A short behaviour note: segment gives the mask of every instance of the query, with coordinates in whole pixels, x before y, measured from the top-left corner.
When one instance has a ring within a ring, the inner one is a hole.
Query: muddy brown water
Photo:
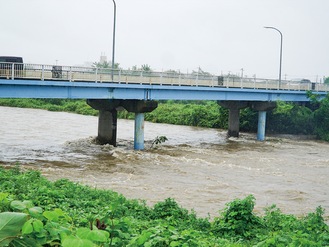
[[[298,136],[268,136],[265,142],[256,142],[254,134],[242,134],[239,139],[226,139],[226,131],[222,130],[149,123],[145,123],[146,151],[133,151],[134,122],[129,120],[118,120],[118,147],[96,145],[93,141],[97,132],[97,117],[32,109],[0,107],[0,164],[7,166],[19,162],[23,168],[39,169],[48,179],[55,180],[61,178],[68,178],[94,187],[114,190],[129,198],[146,200],[147,204],[152,205],[169,197],[173,198],[182,206],[188,209],[194,209],[199,216],[217,216],[219,210],[224,208],[226,203],[236,198],[243,198],[252,193],[256,199],[256,211],[261,213],[265,207],[275,204],[285,213],[303,215],[312,211],[319,205],[326,209],[326,216],[329,210],[329,144]],[[152,140],[158,136],[166,136],[169,140],[154,149],[150,149]]]

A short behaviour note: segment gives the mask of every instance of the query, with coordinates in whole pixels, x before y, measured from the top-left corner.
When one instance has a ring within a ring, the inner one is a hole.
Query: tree
[[[141,70],[145,72],[152,72],[151,66],[147,64],[143,64],[142,66],[141,64]]]
[[[104,62],[94,62],[92,66],[92,67],[97,68],[103,68],[108,69],[106,68],[111,69],[112,67],[112,63],[111,63],[107,61],[102,61]],[[115,63],[114,65],[114,69],[119,69],[119,63]]]
[[[329,84],[329,77],[325,78],[324,82],[325,84]]]
[[[135,66],[132,66],[131,70],[135,71],[139,70],[138,69],[137,65],[133,65]]]
[[[142,64],[144,65],[141,65],[141,67],[139,67],[136,65],[132,66],[131,70],[134,71],[141,71],[146,72],[150,72],[154,71],[152,70],[150,65],[146,64]]]
[[[327,95],[327,97],[321,101],[320,102],[320,108],[315,111],[314,116],[316,126],[315,127],[315,132],[318,137],[319,138],[326,141],[329,141],[329,95]]]

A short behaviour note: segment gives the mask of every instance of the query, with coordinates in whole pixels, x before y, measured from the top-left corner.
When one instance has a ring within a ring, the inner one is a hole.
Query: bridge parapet
[[[45,65],[33,64],[0,63],[0,78],[13,80],[18,79],[23,79],[47,81],[51,80],[56,81],[83,82],[106,83],[133,84],[166,85],[214,87],[259,89],[274,90],[290,90],[301,91],[305,90],[324,91],[329,91],[329,85],[322,83],[302,82],[287,80],[281,81],[270,79],[238,77],[230,75],[222,76],[200,73],[193,73],[189,74],[172,71],[164,72],[114,69],[112,73],[112,69],[108,68],[85,67],[77,66]]]

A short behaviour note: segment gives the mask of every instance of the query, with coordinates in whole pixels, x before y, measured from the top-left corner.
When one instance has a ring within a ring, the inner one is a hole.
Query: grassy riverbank
[[[140,201],[130,200],[115,192],[107,190],[100,190],[74,183],[64,179],[53,182],[48,181],[37,171],[27,171],[23,172],[17,167],[13,169],[5,169],[0,167],[0,247],[10,243],[10,246],[161,246],[196,246],[329,246],[329,228],[324,220],[322,207],[304,217],[298,217],[281,213],[275,206],[266,208],[263,216],[256,215],[253,211],[256,199],[251,195],[243,199],[237,199],[228,203],[215,219],[201,218],[181,207],[171,198],[150,207]]]
[[[85,100],[72,100],[52,99],[0,99],[0,105],[3,106],[13,107],[28,108],[42,109],[52,111],[58,111],[69,112],[86,115],[91,115],[95,116],[99,113],[88,105],[87,105]]]

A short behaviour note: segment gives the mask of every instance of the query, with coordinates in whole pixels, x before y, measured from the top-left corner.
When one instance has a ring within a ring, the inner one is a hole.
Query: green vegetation
[[[164,123],[180,125],[197,126],[201,127],[218,128],[224,128],[227,124],[227,119],[220,124],[220,116],[219,107],[217,103],[212,101],[208,101],[203,103],[195,102],[197,103],[176,103],[172,101],[169,101],[164,103],[159,103],[158,107],[152,112],[146,114],[145,119],[152,122],[159,123]]]
[[[88,106],[85,100],[74,100],[52,99],[0,99],[0,105],[3,106],[15,107],[28,108],[32,108],[43,109],[51,111],[57,111],[72,112],[85,115],[91,115],[96,116],[99,112]]]
[[[307,107],[294,104],[289,104],[282,102],[278,102],[278,106],[272,111],[268,115],[268,131],[274,133],[299,134],[314,134],[315,121],[314,120],[314,113],[311,109]]]
[[[318,137],[319,138],[328,142],[329,142],[329,97],[327,94],[327,97],[323,100],[322,100],[320,104],[320,108],[314,112],[315,132],[315,133]]]
[[[329,77],[326,77],[324,81],[325,84],[329,84]]]
[[[155,147],[160,144],[166,142],[168,140],[166,136],[157,136],[152,142],[151,148]]]
[[[112,69],[112,62],[110,61],[104,61],[100,62],[94,62],[92,65],[93,68],[110,69]],[[117,63],[114,63],[114,69],[120,69],[119,65],[121,64]]]
[[[197,217],[195,213],[180,207],[174,200],[169,198],[150,207],[136,200],[129,200],[117,193],[107,190],[98,190],[62,179],[55,182],[51,182],[41,176],[39,171],[29,171],[23,172],[17,167],[13,169],[0,168],[0,246],[109,246],[155,246],[159,247],[172,246],[184,246],[188,247],[209,246],[329,246],[329,228],[324,219],[324,211],[320,206],[313,212],[301,218],[291,215],[285,215],[277,208],[273,206],[266,209],[263,216],[259,216],[254,213],[255,199],[252,195],[229,202],[224,210],[213,220]]]
[[[328,97],[320,102],[318,102],[316,97],[310,93],[308,96],[311,98],[312,102],[308,107],[284,102],[279,102],[275,109],[267,113],[267,133],[296,134],[315,135],[320,139],[329,141],[329,99]],[[228,127],[228,110],[220,106],[214,101],[160,101],[157,109],[152,112],[145,114],[145,120],[157,123],[162,123],[225,129]],[[97,116],[98,112],[86,104],[85,100],[36,99],[0,99],[0,105],[4,106],[8,106],[46,109],[52,111],[59,111],[74,112],[80,114]],[[240,130],[248,132],[257,132],[257,127],[258,115],[256,111],[247,108],[241,110],[240,119]],[[134,119],[134,114],[126,111],[121,111],[117,114],[119,118],[130,119]]]

